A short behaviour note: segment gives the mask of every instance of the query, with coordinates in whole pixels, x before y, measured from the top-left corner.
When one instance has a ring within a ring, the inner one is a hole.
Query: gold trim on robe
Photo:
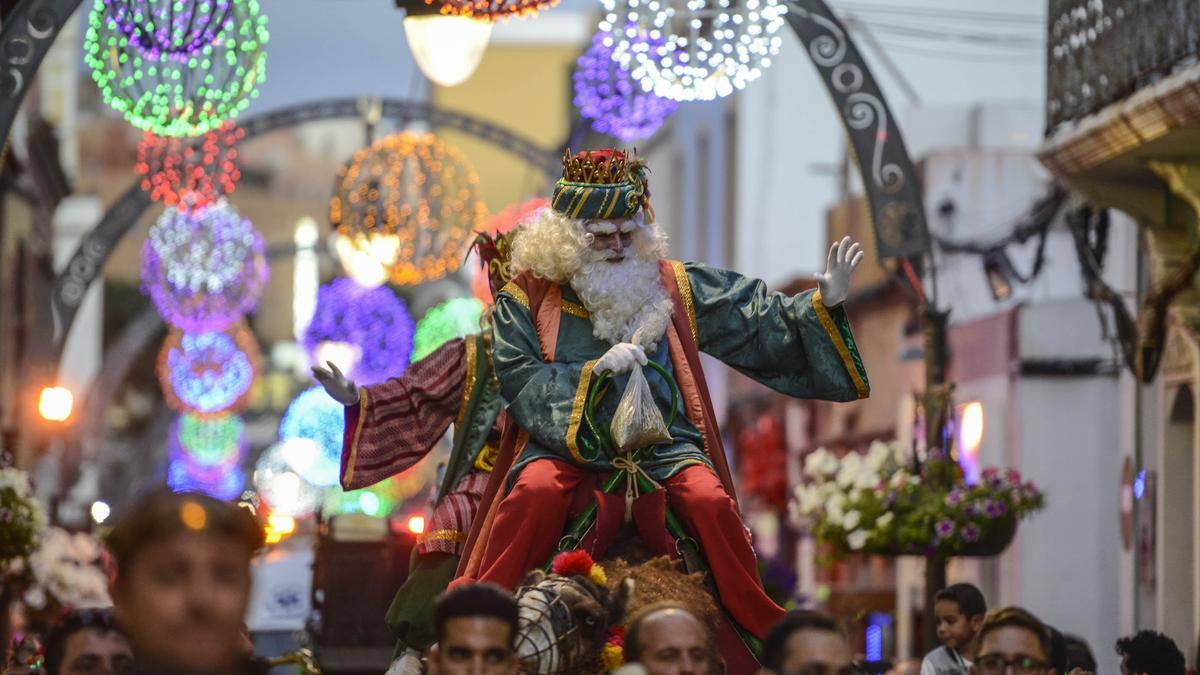
[[[861,376],[855,363],[843,338],[827,308],[824,304],[818,289],[811,298],[814,311],[838,353],[848,374],[852,381],[859,399],[867,398],[869,394],[869,389]]]

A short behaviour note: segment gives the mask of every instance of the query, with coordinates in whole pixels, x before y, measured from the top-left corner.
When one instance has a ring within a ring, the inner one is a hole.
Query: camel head
[[[541,674],[586,672],[597,659],[610,627],[619,624],[633,593],[634,579],[626,579],[612,590],[585,574],[548,574],[539,569],[528,574],[517,591],[519,625],[516,649],[524,672]]]

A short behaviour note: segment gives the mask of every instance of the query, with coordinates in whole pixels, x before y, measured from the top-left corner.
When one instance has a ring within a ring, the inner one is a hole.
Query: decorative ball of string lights
[[[594,131],[612,136],[626,143],[650,137],[677,108],[677,102],[642,89],[641,83],[633,78],[629,71],[614,61],[611,36],[603,31],[598,31],[593,37],[591,47],[578,58],[574,75],[574,103],[581,116],[590,120]],[[650,47],[662,46],[661,39],[649,42]]]
[[[410,285],[438,279],[459,268],[472,233],[482,226],[486,218],[486,209],[479,195],[477,175],[460,151],[431,133],[402,132],[382,138],[358,152],[338,171],[330,207],[330,222],[355,249],[368,249],[384,257],[378,261],[388,268],[392,283]],[[386,247],[373,246],[374,241],[389,241]]]
[[[412,360],[416,361],[425,357],[450,340],[480,332],[484,305],[476,298],[455,298],[444,302],[430,309],[418,323],[413,342]]]
[[[240,463],[246,447],[243,421],[239,416],[230,414],[217,415],[205,418],[183,413],[175,420],[169,436],[168,447],[170,456],[186,457],[194,463],[203,466],[227,466]]]
[[[533,17],[538,11],[554,7],[559,4],[559,0],[441,0],[440,12],[445,15],[463,16],[495,22],[500,19],[508,19],[514,17]],[[433,4],[432,0],[426,0],[426,4]]]
[[[320,346],[327,343],[345,343],[356,348],[359,360],[345,374],[363,385],[375,384],[401,375],[407,367],[412,349],[414,323],[404,302],[388,287],[365,288],[352,279],[340,278],[319,288],[314,315],[302,339],[313,363],[324,363],[319,357]]]
[[[228,332],[185,333],[176,330],[169,333],[158,356],[158,375],[169,407],[180,412],[189,412],[201,417],[238,409],[246,403],[260,363],[260,353],[256,340],[244,324]]]
[[[600,30],[609,34],[603,41],[604,46],[612,48],[614,60],[640,82],[644,90],[678,101],[707,100],[727,96],[760,76],[783,44],[778,32],[785,22],[786,4],[783,0],[602,0],[607,14],[600,24]]]
[[[315,443],[315,453],[303,460],[289,456],[289,465],[306,481],[318,486],[330,486],[339,483],[340,464],[344,430],[344,406],[333,399],[320,387],[313,387],[299,394],[288,407],[281,422],[279,436],[282,442],[294,439],[309,439]]]
[[[305,481],[292,465],[297,456],[313,457],[318,451],[313,440],[302,438],[294,438],[279,442],[266,449],[256,462],[253,477],[253,483],[260,496],[273,512],[294,517],[301,517],[311,514],[319,508],[325,498],[325,489]]]
[[[207,133],[197,142],[146,132],[138,147],[138,158],[134,170],[142,176],[141,187],[152,199],[185,211],[204,207],[233,192],[241,176],[239,154],[236,146],[244,136],[244,131],[231,121],[227,121],[218,128]]]
[[[235,0],[103,0],[104,5],[121,33],[129,39],[129,44],[148,56],[173,55],[181,59],[213,42],[220,33],[228,28],[233,19],[232,12]]]
[[[113,0],[94,0],[85,37],[84,58],[105,101],[137,128],[168,136],[196,136],[210,131],[241,112],[257,93],[257,87],[265,78],[267,32],[266,19],[255,0],[161,0],[151,3]],[[190,25],[155,13],[165,8],[179,15],[190,13],[193,20]],[[154,5],[148,10],[137,5]]]
[[[237,323],[257,306],[268,277],[268,270],[262,238],[250,223],[225,202],[221,201],[209,207],[191,213],[168,208],[151,229],[144,245],[141,274],[143,292],[149,296],[160,315],[172,326],[191,332],[220,331]]]

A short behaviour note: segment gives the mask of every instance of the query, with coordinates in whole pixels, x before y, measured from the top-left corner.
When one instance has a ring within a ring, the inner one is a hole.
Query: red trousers
[[[758,576],[755,556],[746,530],[735,505],[712,470],[704,465],[693,465],[683,469],[663,483],[670,507],[697,540],[710,566],[726,611],[743,627],[761,639],[785,612],[765,594]],[[510,589],[515,587],[529,570],[542,565],[549,559],[564,531],[571,508],[577,497],[577,489],[591,473],[562,462],[541,458],[523,468],[513,488],[500,504],[480,564],[478,581],[492,582]]]

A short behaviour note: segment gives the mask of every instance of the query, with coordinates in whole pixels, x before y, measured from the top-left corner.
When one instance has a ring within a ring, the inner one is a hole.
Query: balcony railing
[[[1062,123],[1079,119],[1129,95],[1184,66],[1195,63],[1200,52],[1200,0],[1049,0],[1047,55],[1047,133],[1051,132]]]

